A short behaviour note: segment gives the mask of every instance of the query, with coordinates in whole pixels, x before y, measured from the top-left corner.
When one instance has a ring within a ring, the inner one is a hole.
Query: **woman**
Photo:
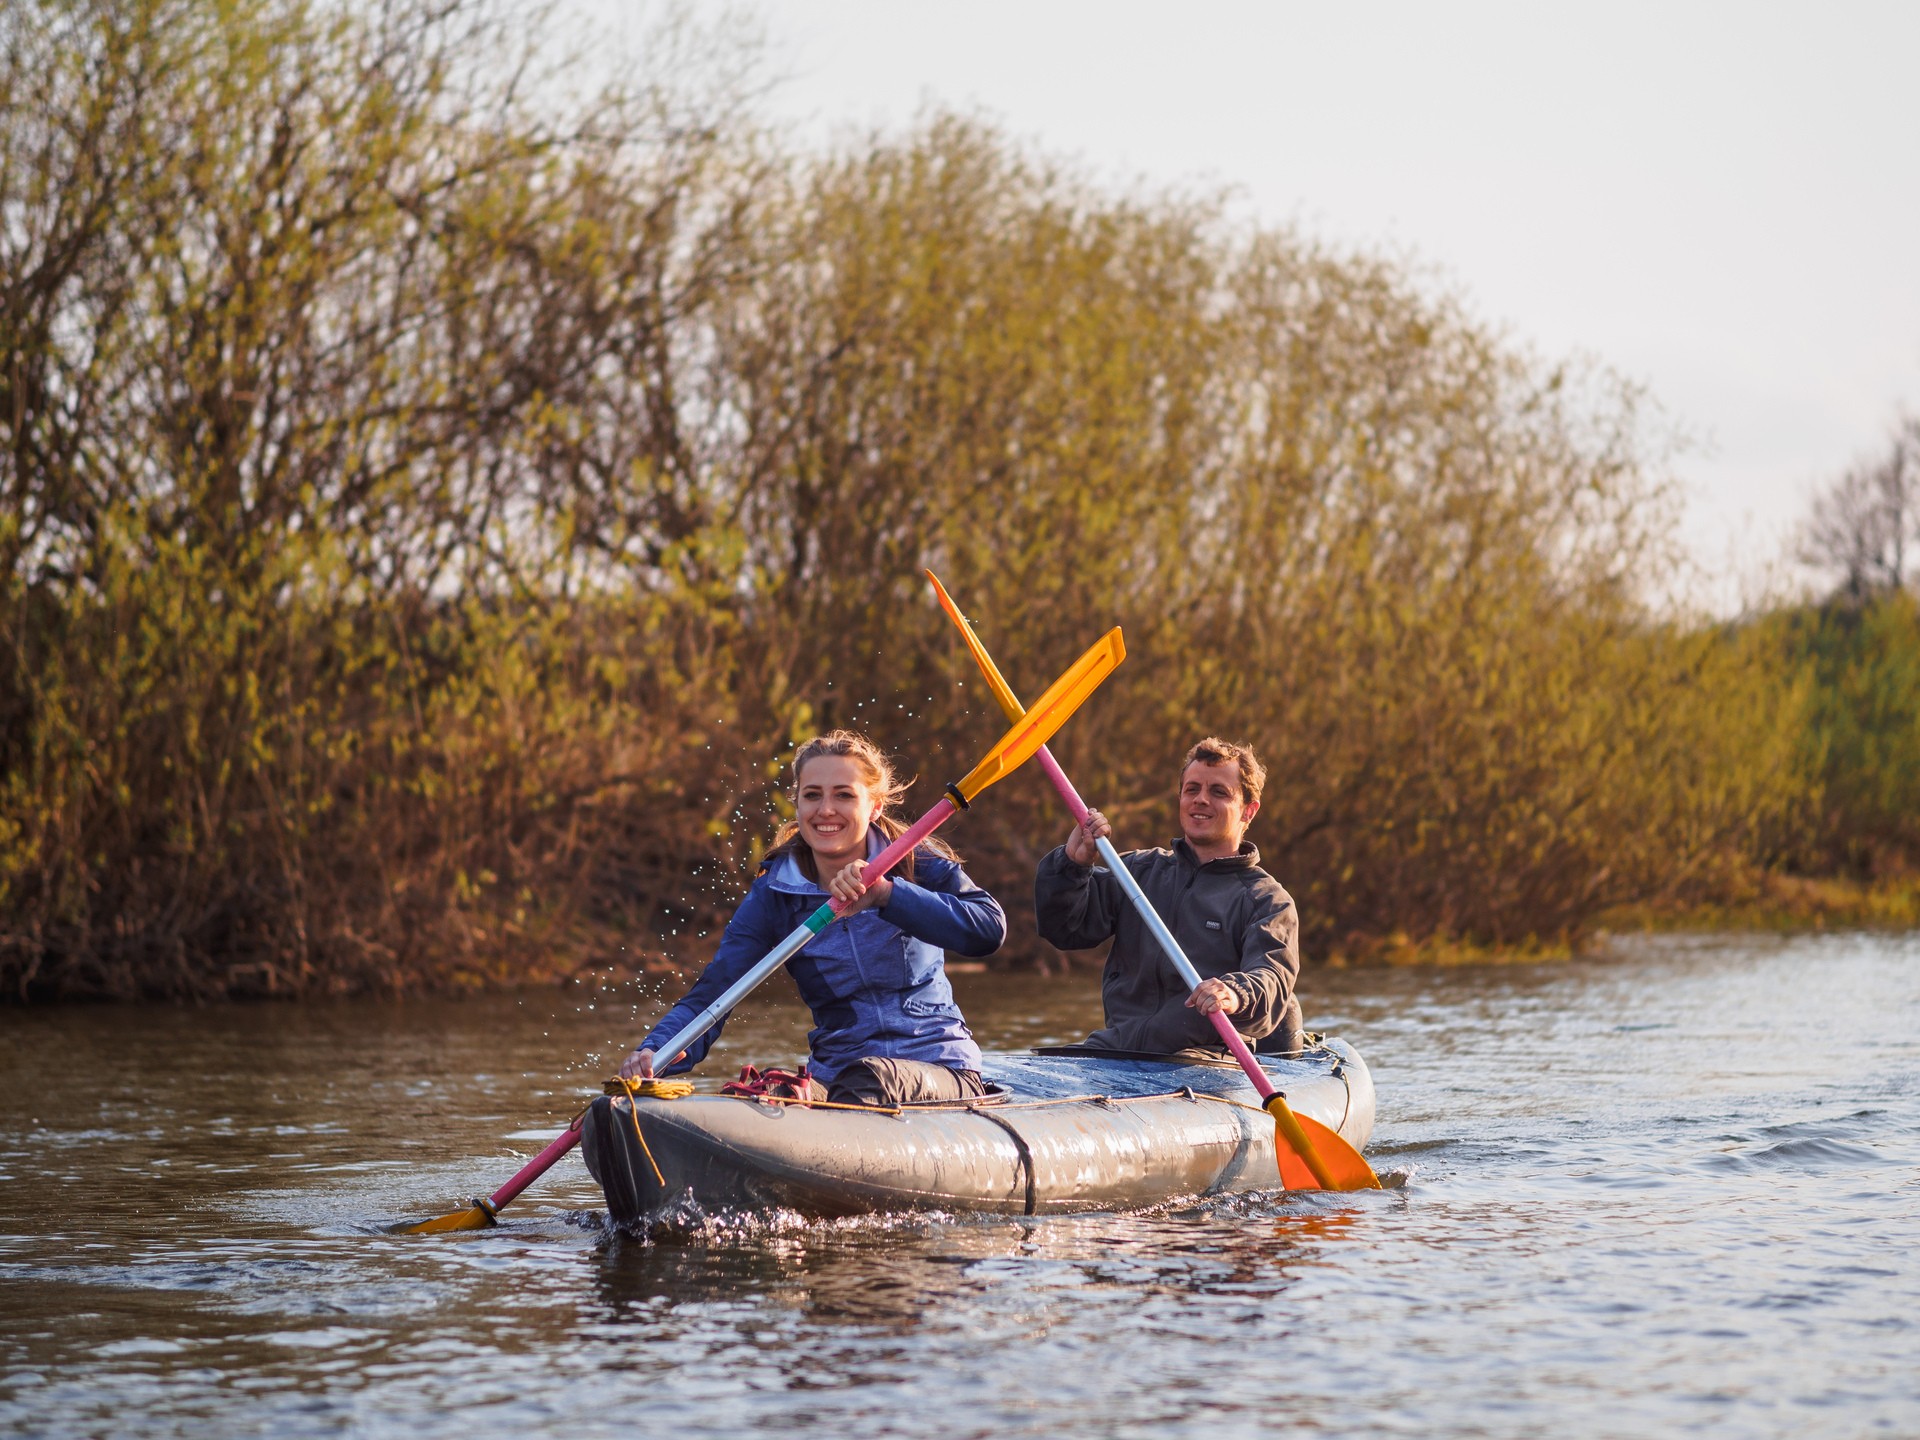
[[[979,958],[993,953],[1005,939],[1006,923],[1000,904],[968,879],[955,854],[938,840],[927,840],[888,876],[864,879],[866,862],[906,828],[888,812],[905,791],[878,747],[854,732],[838,730],[803,744],[794,761],[796,818],[782,827],[747,896],[730,921],[713,958],[686,997],[657,1023],[620,1069],[625,1078],[651,1078],[657,1073],[655,1047],[669,1039],[830,897],[852,907],[787,963],[816,1023],[809,1035],[811,1098],[841,1103],[885,1105],[968,1098],[982,1094],[979,1050],[956,1004],[943,967],[944,949]],[[664,1069],[685,1070],[705,1057],[723,1027],[716,1025]]]

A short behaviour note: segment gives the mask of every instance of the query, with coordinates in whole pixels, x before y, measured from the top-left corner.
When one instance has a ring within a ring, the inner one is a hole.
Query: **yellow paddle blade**
[[[1377,1177],[1357,1149],[1332,1129],[1310,1117],[1296,1115],[1282,1094],[1270,1095],[1263,1104],[1276,1121],[1276,1146],[1283,1184],[1288,1188],[1320,1188],[1339,1191],[1382,1188]]]
[[[994,695],[1009,720],[1018,720],[1025,710],[972,628],[935,574],[929,569],[924,572],[932,583],[941,605],[961,633],[965,642]]]
[[[437,1234],[482,1229],[494,1226],[496,1222],[490,1210],[476,1201],[473,1206],[422,1222],[391,1227],[390,1234]]]
[[[1121,631],[1116,626],[1079,657],[993,747],[986,757],[955,787],[967,802],[1012,771],[1039,750],[1126,656]]]

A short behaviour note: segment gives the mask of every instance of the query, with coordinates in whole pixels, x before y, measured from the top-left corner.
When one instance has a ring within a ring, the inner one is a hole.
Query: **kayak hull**
[[[708,1094],[676,1099],[602,1097],[582,1120],[583,1153],[617,1223],[630,1224],[686,1208],[708,1215],[783,1210],[824,1217],[907,1210],[1043,1215],[1134,1208],[1181,1197],[1280,1188],[1273,1122],[1236,1066],[1162,1059],[1128,1059],[1071,1051],[988,1054],[982,1072],[998,1093],[986,1102],[908,1107],[898,1112],[789,1104]],[[1297,1060],[1260,1058],[1294,1110],[1327,1125],[1359,1149],[1371,1135],[1375,1093],[1365,1063],[1349,1045],[1330,1039]]]

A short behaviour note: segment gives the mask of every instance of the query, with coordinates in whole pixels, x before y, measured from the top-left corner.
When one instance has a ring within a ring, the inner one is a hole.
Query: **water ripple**
[[[643,1018],[624,1005],[557,1014],[548,998],[205,1012],[51,1011],[0,1015],[4,1053],[23,1076],[114,1073],[110,1088],[14,1084],[0,1091],[0,1431],[41,1436],[621,1436],[812,1432],[959,1437],[1331,1434],[1522,1436],[1920,1434],[1920,1264],[1920,946],[1899,936],[1775,942],[1685,937],[1574,965],[1310,973],[1310,1017],[1333,1016],[1370,1059],[1381,1096],[1375,1162],[1414,1170],[1403,1188],[1359,1196],[1242,1195],[1123,1214],[1044,1219],[924,1215],[825,1223],[790,1214],[681,1215],[642,1236],[608,1229],[596,1189],[571,1158],[493,1230],[429,1240],[383,1233],[390,1221],[436,1213],[503,1178],[572,1111],[586,1053],[615,1054]],[[1071,1035],[1098,1000],[1084,982],[957,976],[977,1032],[994,1045]],[[757,1004],[730,1027],[720,1064],[791,1057],[805,1023],[789,1003]],[[1818,986],[1826,1029],[1822,1044],[1787,1043],[1779,997]]]

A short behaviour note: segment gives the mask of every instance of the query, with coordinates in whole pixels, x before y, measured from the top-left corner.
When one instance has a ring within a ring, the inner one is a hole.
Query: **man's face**
[[[1260,806],[1245,799],[1238,765],[1231,761],[1212,764],[1194,760],[1183,772],[1179,796],[1179,808],[1182,831],[1191,846],[1237,850],[1247,827]]]

